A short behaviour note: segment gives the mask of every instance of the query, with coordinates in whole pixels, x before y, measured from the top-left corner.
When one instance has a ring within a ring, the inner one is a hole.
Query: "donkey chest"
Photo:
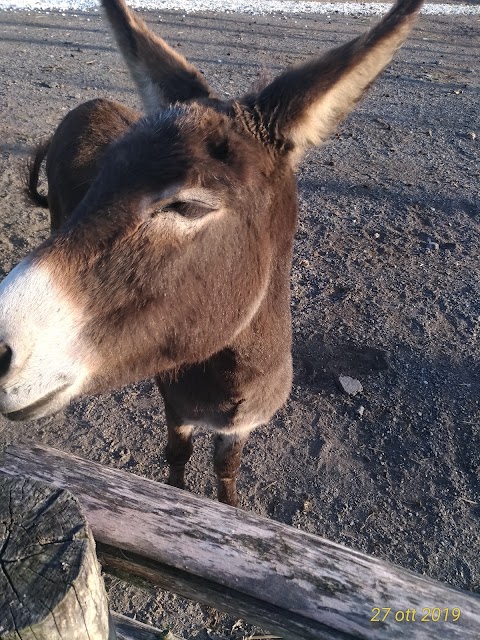
[[[164,398],[167,410],[174,413],[177,422],[214,430],[223,430],[234,424],[238,415],[240,407],[245,400],[242,393],[242,386],[239,382],[239,369],[235,361],[235,355],[231,352],[226,352],[217,355],[208,361],[182,368],[172,376],[163,376],[158,379],[160,390]]]
[[[167,410],[174,415],[175,421],[179,424],[195,426],[203,429],[223,432],[248,430],[268,421],[273,414],[284,402],[290,390],[291,382],[291,359],[289,353],[281,364],[264,371],[259,371],[245,366],[238,362],[234,352],[227,349],[205,362],[183,368],[174,376],[162,376],[157,379]]]

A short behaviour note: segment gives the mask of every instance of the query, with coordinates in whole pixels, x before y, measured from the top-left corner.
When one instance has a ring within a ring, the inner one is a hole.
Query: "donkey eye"
[[[165,204],[161,210],[165,212],[173,212],[185,218],[194,219],[201,217],[212,211],[212,206],[206,203],[199,201],[182,201],[178,200]]]
[[[178,188],[172,189],[173,193],[160,193],[157,197],[153,196],[147,204],[147,210],[152,218],[163,215],[175,216],[190,220],[198,219],[210,213],[218,210],[221,206],[221,199],[215,194],[208,190],[199,188],[188,188],[180,190]]]

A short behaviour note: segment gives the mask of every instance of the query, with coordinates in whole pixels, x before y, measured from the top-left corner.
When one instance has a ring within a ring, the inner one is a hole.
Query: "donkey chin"
[[[32,402],[32,400],[36,395],[30,388],[20,387],[13,387],[12,393],[18,394],[13,398],[6,393],[0,391],[0,409],[3,415],[10,420],[15,421],[25,421],[45,417],[54,413],[66,406],[76,393],[72,393],[72,385],[65,383],[40,397]]]

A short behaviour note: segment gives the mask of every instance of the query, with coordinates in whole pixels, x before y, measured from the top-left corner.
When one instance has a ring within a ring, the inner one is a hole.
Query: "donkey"
[[[165,402],[168,436],[166,451],[170,485],[185,488],[185,466],[192,453],[192,431],[196,426],[215,432],[214,459],[220,501],[237,506],[236,481],[244,445],[251,430],[267,422],[288,398],[292,380],[290,284],[293,239],[297,222],[296,166],[307,148],[324,143],[386,65],[407,36],[423,1],[400,0],[371,31],[302,65],[287,70],[263,88],[229,101],[214,94],[200,72],[158,37],[120,0],[102,0],[104,11],[142,99],[146,116],[108,100],[92,100],[69,112],[49,142],[38,150],[30,169],[30,193],[35,201],[50,208],[53,234],[13,270],[0,285],[0,411],[11,420],[28,420],[54,413],[80,394],[91,394],[155,376]],[[49,196],[41,197],[37,190],[39,168],[45,156]]]

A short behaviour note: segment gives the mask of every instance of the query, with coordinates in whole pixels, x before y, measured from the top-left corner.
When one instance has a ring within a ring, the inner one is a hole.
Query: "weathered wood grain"
[[[117,613],[112,612],[112,618],[116,631],[118,640],[183,640],[169,631],[161,631]]]
[[[69,492],[29,479],[0,476],[0,640],[115,640],[115,631],[110,627],[107,600],[91,532],[77,501]]]
[[[44,447],[13,446],[6,450],[0,469],[9,474],[29,475],[69,489],[77,496],[87,515],[96,539],[98,551],[108,570],[124,577],[145,580],[251,621],[292,640],[353,639],[379,640],[412,637],[420,640],[437,638],[439,634],[450,640],[477,640],[480,626],[480,598],[458,590],[334,543],[269,520],[164,485],[111,469]],[[425,607],[451,610],[455,607],[462,611],[459,621],[420,622]],[[382,622],[371,622],[374,607],[392,609]],[[396,621],[395,613],[408,611],[410,621]]]

